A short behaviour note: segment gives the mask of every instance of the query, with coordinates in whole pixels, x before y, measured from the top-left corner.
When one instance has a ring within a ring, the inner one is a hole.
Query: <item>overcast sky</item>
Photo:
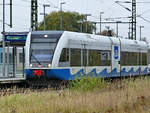
[[[43,12],[43,8],[42,4],[50,4],[51,6],[50,8],[46,8],[46,12],[49,13],[53,11],[58,11],[60,6],[60,2],[65,2],[67,3],[63,5],[63,10],[66,11],[73,11],[77,12],[81,14],[85,14],[87,13],[93,15],[89,17],[88,18],[89,21],[94,21],[99,22],[99,13],[103,11],[104,13],[102,16],[102,21],[107,21],[104,19],[108,18],[125,17],[131,16],[131,12],[127,11],[127,10],[116,3],[115,4],[115,0],[38,0],[38,20],[39,22],[43,20],[43,16],[39,14]],[[28,31],[30,27],[30,9],[31,3],[30,5],[30,0],[13,0],[13,29],[10,29],[7,25],[6,27],[6,31],[15,31],[13,32],[22,31]],[[144,26],[144,29],[142,29],[142,37],[146,37],[150,39],[150,33],[149,35],[150,29],[150,23],[145,21],[142,19],[138,17],[137,20],[137,39],[139,39],[139,26]],[[138,15],[142,14],[142,18],[143,16],[146,20],[150,21],[150,3],[137,3],[137,13]],[[129,25],[120,24],[119,27],[119,36],[127,37],[128,35],[128,29]],[[102,26],[102,30],[106,29],[105,28],[105,26],[108,26],[116,32],[116,25],[110,24],[103,24]],[[2,16],[3,12],[2,5],[0,5],[0,31],[2,31],[2,24],[1,19],[2,21]],[[6,6],[6,23],[9,23],[9,6]],[[130,20],[125,18],[126,19],[116,19],[113,21],[118,21],[127,22]],[[137,2],[150,2],[150,0],[137,0]],[[131,4],[126,4],[121,4],[131,9]],[[97,25],[97,33],[99,30],[99,25]],[[8,2],[9,4],[9,0],[5,0],[7,4]],[[130,0],[120,0],[123,1],[132,1]],[[2,0],[0,0],[0,4],[2,4]]]

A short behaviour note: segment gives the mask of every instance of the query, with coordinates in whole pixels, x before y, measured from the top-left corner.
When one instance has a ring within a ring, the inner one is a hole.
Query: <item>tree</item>
[[[86,17],[83,15],[78,14],[80,13],[74,12],[62,12],[63,20],[63,30],[70,31],[80,32],[82,28],[82,32],[87,32],[85,31],[86,23]],[[54,12],[50,13],[47,17],[46,15],[46,30],[60,30],[60,12]],[[87,24],[88,28],[87,33],[93,33],[94,29],[95,29],[94,25],[90,22],[87,22]],[[38,29],[39,30],[43,30],[43,26],[44,22],[42,22],[44,21],[40,22]]]
[[[105,30],[100,33],[97,33],[97,35],[109,36],[112,35],[110,36],[115,36],[115,34],[113,30]],[[109,31],[109,32],[108,33],[108,31]]]

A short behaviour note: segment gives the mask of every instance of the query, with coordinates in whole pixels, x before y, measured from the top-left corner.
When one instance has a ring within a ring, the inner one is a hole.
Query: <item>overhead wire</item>
[[[3,20],[0,19],[0,22],[3,23]],[[9,26],[11,25],[7,23],[6,23],[5,24]]]
[[[146,19],[144,17],[142,17],[142,15],[150,11],[150,9],[149,9],[143,12],[142,14],[136,16],[140,17],[142,19],[147,22],[150,23],[150,21]],[[56,8],[56,9],[60,9],[52,4],[49,0],[45,0],[50,3],[51,6],[51,8]],[[109,10],[113,8],[115,3],[112,4],[108,8],[107,10]],[[23,2],[26,2],[26,3],[31,3],[31,1],[30,0],[22,0]],[[38,0],[38,4],[43,6],[43,3],[42,3]],[[150,2],[137,2],[137,3],[150,3]],[[120,19],[126,18],[126,17],[117,17],[119,19],[120,18]],[[13,4],[14,6],[18,6],[19,7],[20,5],[17,4]],[[21,7],[31,7],[31,6],[21,6]],[[63,9],[66,10],[66,9]],[[99,17],[97,16],[97,17]],[[53,7],[52,7],[53,6]],[[111,17],[111,16],[110,16]],[[127,17],[128,18],[128,17]],[[115,18],[114,19],[115,19]]]
[[[143,13],[139,14],[142,15],[150,11],[150,9],[149,9],[147,11],[146,9]]]
[[[139,17],[142,19],[146,22],[150,23],[150,21],[141,16],[150,10],[150,9],[149,9],[143,12],[142,14],[140,14],[140,15],[136,14],[137,17]],[[122,5],[117,1],[115,3],[116,3],[124,8],[129,11],[132,12],[132,10],[129,9],[130,9]],[[139,2],[139,3],[144,3],[144,2]],[[146,3],[146,2],[145,2]]]
[[[150,21],[141,16],[138,16],[146,22],[150,23]]]

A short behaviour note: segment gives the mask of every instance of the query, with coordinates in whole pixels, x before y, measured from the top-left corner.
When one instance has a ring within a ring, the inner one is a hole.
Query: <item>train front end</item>
[[[27,38],[26,45],[26,78],[27,80],[32,79],[32,80],[34,79],[41,78],[39,79],[47,78],[47,74],[46,76],[47,70],[51,69],[52,65],[52,62],[55,50],[58,42],[63,32],[59,31],[36,31],[29,33],[29,34]]]

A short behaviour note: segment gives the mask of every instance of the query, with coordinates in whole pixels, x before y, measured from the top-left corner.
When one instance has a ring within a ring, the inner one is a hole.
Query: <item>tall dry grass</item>
[[[112,83],[108,83],[105,87],[99,89],[93,90],[89,90],[85,91],[68,89],[60,90],[49,90],[41,92],[34,92],[18,94],[13,94],[8,96],[4,96],[0,97],[0,113],[150,113],[150,79],[148,78],[141,78],[143,79],[129,80],[117,81]]]

